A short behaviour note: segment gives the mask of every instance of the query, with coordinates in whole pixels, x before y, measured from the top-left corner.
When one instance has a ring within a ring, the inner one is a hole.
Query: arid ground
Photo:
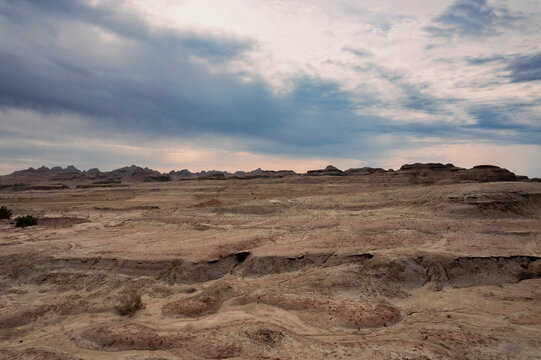
[[[273,178],[124,183],[109,187],[70,188],[18,191],[11,189],[0,190],[0,204],[12,208],[14,216],[30,214],[38,217],[38,225],[19,229],[8,220],[0,220],[0,359],[343,359],[541,359],[541,182],[499,182],[443,184],[401,184],[367,182],[358,177],[288,176]],[[119,314],[119,309],[140,295],[143,307],[131,316]]]

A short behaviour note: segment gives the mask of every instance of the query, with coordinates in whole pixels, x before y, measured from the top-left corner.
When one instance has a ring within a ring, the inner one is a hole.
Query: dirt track
[[[41,219],[38,226],[19,229],[5,220],[0,221],[0,250],[0,359],[199,359],[204,358],[295,359],[361,358],[366,359],[537,359],[541,358],[541,184],[516,182],[421,185],[366,184],[351,177],[292,177],[277,179],[206,181],[176,181],[168,183],[136,183],[114,187],[0,192],[0,203],[13,208],[15,216],[30,213]],[[119,316],[114,308],[133,293],[140,293],[145,307],[132,317]]]

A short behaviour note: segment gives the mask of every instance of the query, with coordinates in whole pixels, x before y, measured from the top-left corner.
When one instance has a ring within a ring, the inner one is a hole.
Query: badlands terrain
[[[413,164],[394,171],[367,168],[342,171],[332,167],[301,175],[289,171],[238,173],[193,173],[182,171],[163,174],[132,166],[116,172],[80,171],[74,168],[29,169],[0,178],[0,204],[12,209],[14,217],[29,214],[38,217],[38,225],[18,229],[11,220],[0,220],[0,359],[124,359],[129,360],[198,359],[541,359],[541,183],[489,165],[466,170],[442,164]],[[140,295],[141,309],[123,316],[123,309],[137,303]]]

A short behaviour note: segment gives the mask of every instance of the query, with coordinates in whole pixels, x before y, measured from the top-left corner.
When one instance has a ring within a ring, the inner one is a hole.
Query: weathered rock
[[[30,189],[34,186],[50,186],[53,181],[73,181],[78,185],[86,181],[93,180],[93,184],[109,184],[113,182],[160,182],[174,180],[216,180],[233,179],[246,180],[262,178],[279,178],[300,175],[291,170],[263,170],[259,168],[248,172],[238,171],[234,173],[214,170],[193,173],[186,169],[163,174],[158,171],[134,165],[117,169],[109,172],[102,172],[96,168],[85,171],[81,171],[70,165],[64,169],[60,167],[48,168],[44,166],[37,169],[31,168],[24,170],[16,171],[10,175],[0,176],[1,187],[15,191],[22,191]],[[530,179],[525,176],[517,176],[509,170],[492,165],[479,165],[469,169],[459,168],[452,164],[430,163],[404,164],[398,171],[369,167],[353,168],[343,171],[331,165],[327,166],[325,169],[309,170],[306,175],[311,176],[363,176],[362,180],[370,183],[415,184],[429,184],[433,183],[446,184],[466,182],[523,181],[540,181],[536,178]],[[25,186],[13,186],[22,182]]]
[[[351,168],[345,171],[344,172],[345,175],[369,175],[374,173],[375,172],[384,172],[385,170],[381,168],[361,167],[363,168]]]
[[[285,176],[289,176],[298,175],[294,171],[290,170],[280,170],[276,171],[272,170],[265,170],[257,171],[258,170],[246,173],[242,176],[237,174],[239,172],[236,172],[234,178],[245,180],[260,178],[281,178]]]
[[[491,165],[480,165],[467,170],[464,173],[460,173],[459,176],[461,180],[470,180],[482,182],[505,181],[516,181],[517,179],[515,174],[510,171],[506,169]]]
[[[406,164],[401,166],[400,170],[404,171],[405,170],[424,170],[428,169],[433,170],[442,170],[459,169],[452,164],[450,163],[443,165],[445,164],[437,163],[416,163],[412,164]]]
[[[92,179],[98,178],[101,174],[101,171],[97,168],[93,168],[88,170],[83,172],[83,173],[87,178]]]
[[[342,171],[335,167],[331,165],[328,165],[325,169],[313,170],[306,171],[309,176],[326,176],[324,175],[331,176],[341,176],[345,173]]]
[[[213,174],[208,174],[202,175],[198,178],[201,180],[225,180],[226,178],[225,174],[221,173],[211,173]]]
[[[407,175],[410,183],[440,183],[444,182],[453,183],[464,181],[488,182],[499,181],[517,181],[516,175],[508,170],[491,165],[482,165],[476,166],[471,169],[467,169],[456,167],[452,164],[430,163],[416,163],[414,164],[406,164],[401,167],[399,173]]]

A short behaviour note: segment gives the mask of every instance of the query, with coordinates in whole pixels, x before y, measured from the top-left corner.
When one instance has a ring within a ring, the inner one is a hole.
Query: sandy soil
[[[7,220],[0,220],[0,359],[342,359],[541,359],[541,183],[525,182],[475,183],[444,185],[408,185],[368,184],[351,177],[292,177],[268,179],[123,184],[115,187],[0,192],[0,204],[12,208],[15,216],[31,213],[39,218],[38,226],[17,228]],[[145,307],[131,316],[120,316],[117,308],[140,294]]]

